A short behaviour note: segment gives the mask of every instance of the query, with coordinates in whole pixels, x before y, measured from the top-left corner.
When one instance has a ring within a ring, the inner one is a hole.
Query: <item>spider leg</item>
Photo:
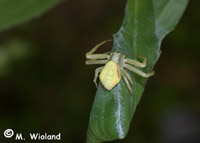
[[[122,74],[122,78],[123,76],[126,86],[127,84],[128,89],[132,95],[132,91],[131,86],[125,74],[123,72]]]
[[[123,74],[126,76],[130,84],[133,85],[133,82],[129,73],[124,69],[122,69]]]
[[[125,63],[124,67],[129,70],[143,77],[146,77],[147,78],[154,75],[154,71],[150,73],[144,73],[143,71],[139,70],[136,68],[130,65],[126,64]]]
[[[111,40],[107,40],[105,41],[104,41],[98,44],[92,49],[88,52],[86,54],[86,58],[88,59],[92,59],[90,60],[95,59],[107,59],[111,56],[106,53],[100,54],[93,54],[99,47],[106,43],[110,41],[113,41]]]
[[[97,84],[96,81],[99,74],[102,70],[104,66],[96,68],[95,73],[95,75],[94,80],[93,80],[97,88]]]
[[[140,62],[136,60],[126,58],[125,60],[125,64],[126,63],[139,67],[144,68],[142,67],[146,67],[147,60],[146,57],[141,56],[137,56],[143,59],[143,62]]]
[[[88,65],[95,64],[105,64],[109,61],[107,60],[86,60],[86,64]]]

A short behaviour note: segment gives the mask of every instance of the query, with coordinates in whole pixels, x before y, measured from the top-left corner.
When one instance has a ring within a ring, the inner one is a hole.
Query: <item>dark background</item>
[[[21,133],[28,138],[29,133],[35,132],[40,133],[57,134],[62,132],[62,142],[69,143],[81,143],[85,142],[90,113],[96,90],[94,83],[93,84],[94,71],[97,66],[85,66],[85,53],[91,49],[94,45],[106,39],[112,38],[112,34],[117,32],[122,22],[124,13],[125,1],[107,0],[101,0],[97,1],[89,0],[84,1],[80,0],[68,0],[60,4],[44,15],[27,23],[2,32],[0,34],[0,141],[12,141],[3,137],[3,131],[8,128],[12,128],[16,132]],[[175,30],[165,38],[162,44],[162,54],[155,68],[156,75],[149,80],[141,101],[134,116],[128,135],[124,140],[116,142],[133,143],[200,143],[200,13],[199,9],[200,1],[192,0],[189,4],[183,17]],[[111,44],[105,47],[105,51],[111,50]]]

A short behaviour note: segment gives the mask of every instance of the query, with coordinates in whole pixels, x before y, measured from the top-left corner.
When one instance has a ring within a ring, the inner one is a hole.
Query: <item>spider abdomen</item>
[[[100,80],[104,87],[108,90],[110,90],[119,83],[120,79],[120,72],[118,64],[112,61],[110,61],[107,63],[106,64],[102,70],[100,74]]]

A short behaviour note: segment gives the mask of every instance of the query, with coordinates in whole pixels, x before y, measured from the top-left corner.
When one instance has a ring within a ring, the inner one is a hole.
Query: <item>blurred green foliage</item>
[[[62,0],[16,0],[1,0],[0,3],[0,30],[2,30],[10,27],[13,26],[26,22],[31,19],[40,15],[48,10],[53,6]]]
[[[105,39],[111,38],[111,34],[116,32],[121,25],[124,13],[125,1],[104,0],[98,1],[89,0],[85,1],[78,0],[78,1],[69,0],[62,3],[43,16],[28,23],[2,32],[0,32],[0,50],[1,60],[3,56],[6,62],[0,61],[0,63],[7,63],[0,68],[3,72],[0,76],[0,137],[2,142],[9,142],[12,140],[3,138],[3,131],[8,128],[12,128],[17,132],[21,132],[27,138],[25,142],[30,142],[29,138],[29,133],[34,132],[54,134],[62,132],[62,142],[71,143],[78,143],[85,142],[85,138],[88,124],[89,116],[96,90],[95,86],[92,81],[95,67],[85,65],[85,53],[91,49],[95,44]],[[156,75],[150,79],[147,85],[142,99],[138,107],[126,139],[119,142],[124,143],[130,143],[134,142],[141,143],[161,143],[165,142],[170,143],[196,143],[200,142],[199,133],[200,126],[199,122],[200,118],[200,95],[199,87],[200,83],[200,48],[199,40],[200,26],[199,1],[190,1],[190,2],[185,14],[174,32],[169,35],[163,42],[162,47],[162,54],[155,68]],[[10,52],[13,42],[21,52]],[[106,52],[111,49],[111,44],[103,48]],[[20,50],[24,48],[24,53]]]
[[[12,71],[12,66],[16,63],[20,62],[24,60],[27,60],[28,57],[29,59],[34,52],[32,48],[31,49],[32,44],[28,43],[26,42],[28,41],[17,39],[10,39],[10,40],[5,42],[5,44],[2,44],[0,50],[0,76],[5,76],[11,73]]]

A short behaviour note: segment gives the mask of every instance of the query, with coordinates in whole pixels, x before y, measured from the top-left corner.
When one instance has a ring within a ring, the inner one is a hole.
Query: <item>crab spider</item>
[[[125,58],[125,55],[115,52],[99,54],[94,54],[94,53],[99,47],[108,42],[113,40],[106,40],[108,41],[104,41],[98,44],[92,49],[88,52],[86,54],[86,58],[89,60],[86,60],[86,64],[88,65],[93,64],[105,64],[105,66],[100,67],[95,70],[95,73],[94,82],[97,87],[96,79],[97,80],[98,75],[100,79],[100,80],[104,87],[108,90],[110,90],[114,87],[120,82],[121,76],[124,78],[125,83],[127,86],[130,92],[131,94],[132,92],[131,87],[133,84],[131,77],[127,71],[128,70],[133,72],[143,77],[147,78],[154,75],[154,71],[150,73],[145,73],[142,71],[134,67],[137,67],[142,68],[146,67],[147,60],[145,57],[139,56],[142,60],[143,58],[143,62],[140,62],[136,60]],[[99,75],[100,73],[100,77]]]

